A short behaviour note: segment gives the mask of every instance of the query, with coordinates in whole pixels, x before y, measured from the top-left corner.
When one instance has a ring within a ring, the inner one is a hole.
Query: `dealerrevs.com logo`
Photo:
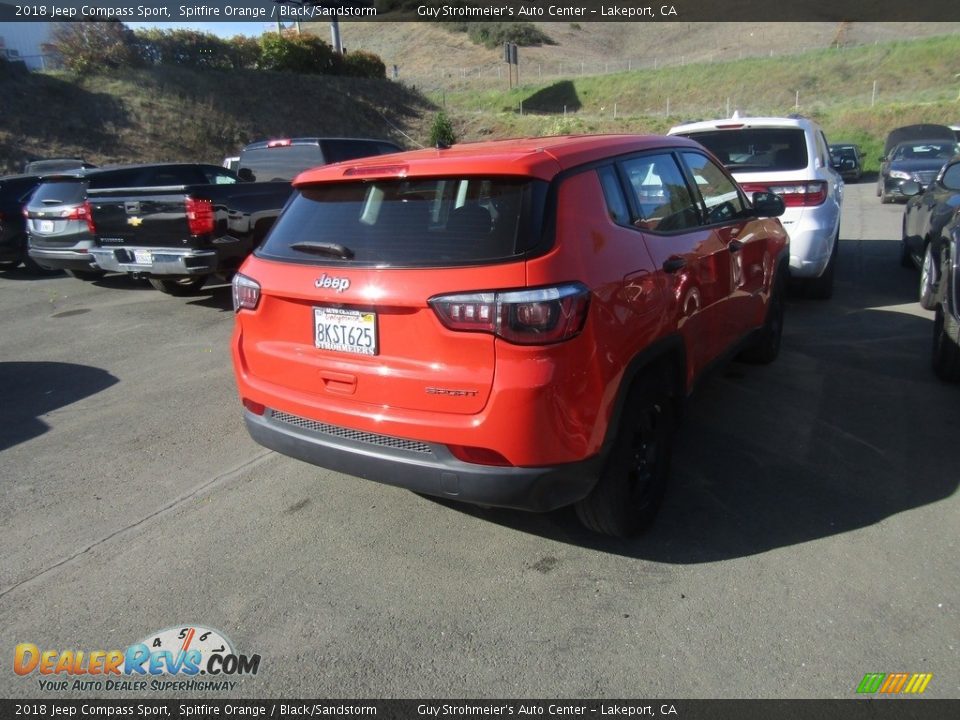
[[[238,654],[229,640],[218,631],[197,625],[170,628],[154,633],[122,650],[73,650],[43,649],[32,643],[18,643],[14,655],[14,672],[21,676],[36,676],[40,690],[155,691],[232,691],[239,683],[238,677],[257,674],[261,658],[259,654]]]

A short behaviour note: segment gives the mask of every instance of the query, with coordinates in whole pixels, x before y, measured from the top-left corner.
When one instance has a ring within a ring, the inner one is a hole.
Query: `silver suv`
[[[838,249],[843,187],[842,178],[833,167],[826,137],[818,124],[803,117],[739,117],[736,113],[732,118],[683,124],[671,128],[668,134],[685,136],[700,142],[716,155],[748,193],[759,191],[774,192],[783,198],[786,208],[781,220],[790,237],[790,272],[792,277],[802,279],[807,287],[807,295],[824,300],[832,296],[834,271]]]

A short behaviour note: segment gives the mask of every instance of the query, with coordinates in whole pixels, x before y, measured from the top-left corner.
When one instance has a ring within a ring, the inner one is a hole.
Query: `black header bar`
[[[774,2],[769,0],[226,0],[24,0],[0,0],[0,20],[34,22],[118,19],[125,22],[274,22],[348,20],[372,21],[569,22],[670,22],[809,21],[840,22],[844,21],[937,22],[960,20],[960,3],[955,0],[796,0],[792,2]]]

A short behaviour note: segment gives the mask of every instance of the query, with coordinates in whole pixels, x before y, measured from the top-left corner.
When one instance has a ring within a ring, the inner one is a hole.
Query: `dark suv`
[[[623,536],[638,532],[652,521],[665,490],[676,406],[710,365],[741,348],[757,362],[776,358],[782,330],[788,239],[778,219],[784,201],[770,192],[757,192],[750,199],[711,154],[691,139],[648,136],[582,136],[477,143],[346,162],[306,172],[295,181],[295,193],[265,241],[232,280],[237,320],[232,344],[235,372],[248,429],[256,441],[275,450],[324,467],[430,494],[479,504],[545,511],[574,503],[583,524],[599,532]]]

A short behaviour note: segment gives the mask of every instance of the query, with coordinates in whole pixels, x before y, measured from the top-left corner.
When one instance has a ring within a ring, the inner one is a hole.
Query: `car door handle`
[[[732,254],[740,251],[744,245],[744,243],[738,240],[732,240],[728,245],[729,250]]]
[[[662,266],[664,271],[668,273],[674,273],[685,267],[687,263],[685,258],[677,256],[666,259]]]

